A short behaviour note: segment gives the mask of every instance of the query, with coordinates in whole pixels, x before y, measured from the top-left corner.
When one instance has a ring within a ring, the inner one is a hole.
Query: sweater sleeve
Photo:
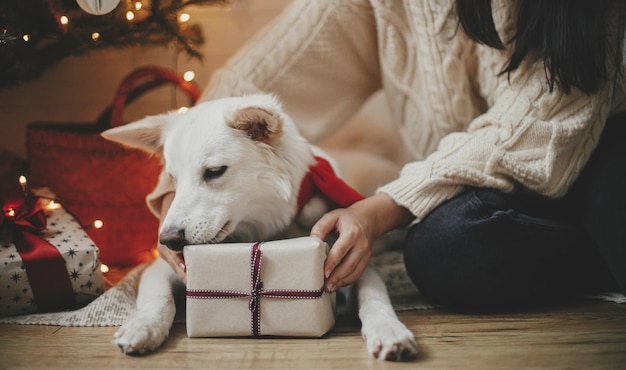
[[[278,96],[283,106],[305,138],[314,143],[328,136],[339,128],[363,103],[369,96],[381,87],[375,23],[373,11],[367,0],[315,0],[297,0],[290,4],[277,18],[250,40],[221,68],[215,72],[201,97],[201,101],[253,93],[272,93]],[[167,193],[175,190],[168,176],[161,174],[157,188],[147,197],[148,205],[154,214],[160,216],[161,198]]]
[[[491,108],[473,120],[466,131],[449,134],[439,144],[438,149],[424,160],[407,164],[403,169],[399,178],[378,190],[391,196],[399,204],[409,209],[416,217],[417,223],[438,205],[462,191],[465,186],[493,188],[511,193],[518,186],[548,197],[559,197],[565,194],[569,187],[577,177],[595,147],[611,109],[611,98],[614,85],[609,83],[598,94],[588,95],[574,88],[570,94],[564,94],[557,89],[550,92],[541,61],[531,65],[524,71],[522,67],[507,79],[505,75],[496,89]],[[609,75],[610,82],[615,76]]]

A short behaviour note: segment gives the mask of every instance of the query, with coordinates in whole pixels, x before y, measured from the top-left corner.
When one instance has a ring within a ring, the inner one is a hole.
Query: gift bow
[[[0,218],[0,227],[8,226],[11,231],[15,247],[22,260],[38,310],[43,311],[52,311],[68,307],[74,304],[74,293],[64,260],[58,249],[42,237],[40,232],[46,229],[46,218],[41,198],[24,191],[20,193],[9,192],[4,198],[0,198],[0,206],[2,210]]]
[[[188,298],[220,299],[244,297],[249,297],[248,307],[251,312],[251,334],[256,337],[260,336],[260,303],[262,297],[284,299],[318,299],[322,297],[325,289],[314,290],[264,289],[261,277],[262,254],[261,247],[262,243],[254,243],[251,249],[251,287],[250,292],[227,290],[210,290],[188,289],[186,294]]]
[[[5,199],[0,199],[0,206],[2,209],[0,216],[0,226],[9,225],[14,225],[23,230],[31,232],[39,232],[45,230],[46,226],[46,218],[40,197],[22,195],[21,197],[11,194]]]
[[[0,226],[8,226],[13,232],[13,236],[16,248],[21,253],[27,253],[37,248],[41,241],[48,243],[39,236],[40,232],[46,229],[46,218],[41,198],[24,192],[9,192],[4,198],[0,198],[0,205],[2,209],[2,217],[0,217]]]

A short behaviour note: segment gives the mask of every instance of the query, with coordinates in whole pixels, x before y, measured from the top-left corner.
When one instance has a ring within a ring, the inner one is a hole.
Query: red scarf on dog
[[[301,184],[297,203],[299,212],[317,191],[333,202],[337,207],[347,207],[360,200],[364,199],[364,196],[351,187],[336,175],[329,162],[325,159],[321,157],[315,156],[316,162],[309,169]]]

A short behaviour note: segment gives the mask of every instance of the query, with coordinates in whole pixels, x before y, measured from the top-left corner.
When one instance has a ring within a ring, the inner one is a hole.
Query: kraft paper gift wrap
[[[29,195],[24,199],[19,199],[14,209],[7,199],[0,199],[3,204],[4,219],[0,223],[0,316],[11,316],[42,312],[57,311],[77,308],[93,300],[102,293],[102,279],[98,249],[75,218],[63,208],[61,204],[50,199]]]
[[[259,243],[239,243],[185,246],[184,253],[187,269],[187,291],[186,322],[189,337],[257,336],[278,336],[321,337],[334,326],[335,295],[323,291],[324,278],[323,267],[329,248],[325,242],[313,237],[304,237]]]

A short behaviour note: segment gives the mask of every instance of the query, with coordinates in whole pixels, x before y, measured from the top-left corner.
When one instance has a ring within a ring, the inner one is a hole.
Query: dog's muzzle
[[[181,252],[184,246],[188,244],[185,237],[184,229],[171,228],[166,230],[160,234],[160,243],[166,246],[171,250],[177,252]]]

